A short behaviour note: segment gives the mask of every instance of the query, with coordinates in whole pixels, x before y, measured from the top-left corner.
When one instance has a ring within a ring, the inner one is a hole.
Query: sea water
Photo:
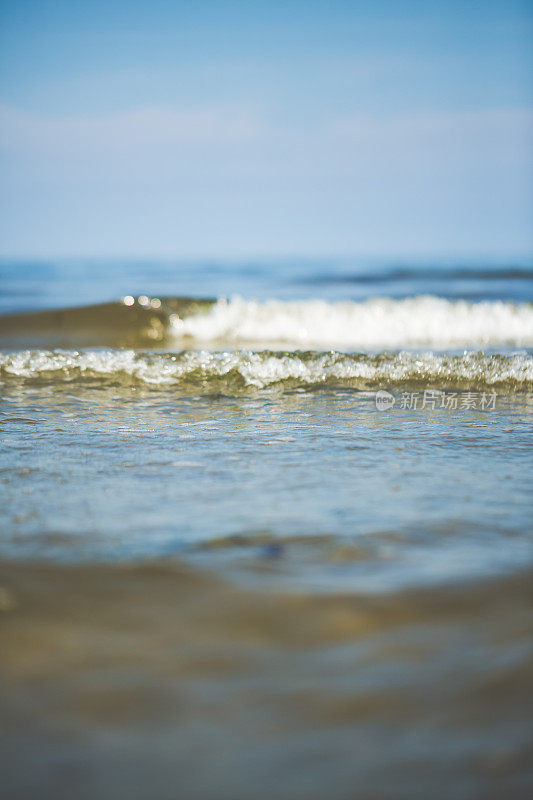
[[[94,262],[3,263],[0,270],[2,314],[0,329],[0,487],[3,515],[0,551],[5,657],[9,797],[24,797],[38,785],[44,794],[111,797],[120,785],[133,797],[405,798],[526,796],[531,789],[529,695],[531,688],[531,424],[533,417],[533,272],[529,264],[278,261],[270,263]],[[48,309],[69,309],[60,316],[39,314]],[[182,297],[210,301],[183,306]],[[94,304],[82,317],[75,307]]]

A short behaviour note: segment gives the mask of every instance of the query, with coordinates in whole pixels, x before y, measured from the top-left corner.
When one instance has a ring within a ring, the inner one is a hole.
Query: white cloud
[[[323,251],[394,250],[400,246],[411,252],[449,247],[528,248],[531,241],[530,229],[532,153],[530,143],[533,114],[527,110],[485,110],[464,112],[357,115],[287,121],[276,114],[245,107],[178,108],[145,106],[118,113],[96,116],[47,116],[4,106],[0,108],[0,151],[3,157],[2,221],[4,245],[12,252],[25,250],[28,236],[54,252],[213,252]]]
[[[35,151],[107,151],[112,152],[162,146],[204,145],[244,143],[254,140],[261,131],[261,124],[255,116],[247,111],[219,108],[204,108],[188,110],[144,106],[113,114],[94,116],[48,116],[22,111],[5,105],[0,107],[0,147],[11,150],[31,149]]]
[[[188,109],[143,106],[118,113],[96,116],[50,116],[27,112],[4,105],[0,107],[0,147],[7,154],[66,158],[71,155],[79,161],[107,158],[110,162],[134,155],[141,171],[144,157],[152,167],[154,155],[158,154],[175,164],[181,160],[190,164],[190,157],[216,162],[224,153],[230,154],[232,168],[242,172],[242,167],[256,176],[264,171],[276,174],[282,170],[295,175],[319,175],[331,170],[379,166],[411,167],[421,157],[427,165],[449,157],[461,161],[527,161],[530,155],[533,126],[533,112],[527,109],[491,110],[445,113],[430,113],[354,115],[302,123],[287,123],[279,119],[268,121],[267,116],[245,108],[224,108],[212,107]]]

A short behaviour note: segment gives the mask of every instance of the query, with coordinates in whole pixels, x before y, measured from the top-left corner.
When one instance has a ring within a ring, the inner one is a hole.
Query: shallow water
[[[0,490],[2,497],[0,611],[4,640],[6,786],[8,797],[51,796],[112,797],[120,790],[139,798],[326,798],[527,797],[533,785],[530,745],[531,642],[531,424],[533,417],[533,311],[529,265],[323,265],[299,262],[282,265],[2,264],[4,312],[26,311],[31,316],[0,319]],[[99,304],[91,311],[39,315],[44,308],[74,307],[81,299]],[[230,296],[237,291],[241,297],[198,305],[171,298]]]
[[[532,408],[528,394],[495,395],[495,408],[440,408],[440,399],[425,409],[401,408],[402,394],[396,393],[396,405],[384,412],[376,408],[374,392],[341,388],[241,390],[235,395],[177,393],[173,387],[114,386],[74,380],[62,385],[6,383],[1,417],[3,448],[0,460],[5,525],[0,550],[3,555],[74,560],[81,558],[118,559],[182,554],[227,563],[229,555],[261,557],[273,541],[281,544],[276,563],[292,580],[318,586],[381,590],[428,581],[471,577],[528,564],[533,554],[529,529],[530,487],[528,470]],[[353,546],[356,557],[334,562],[336,549]],[[471,392],[472,402],[481,403],[482,392]]]
[[[330,594],[248,590],[170,562],[132,566],[1,565],[0,580],[11,588],[3,600],[3,695],[0,701],[3,722],[4,794],[8,797],[103,797],[220,799],[269,798],[475,798],[528,797],[533,779],[529,703],[531,684],[531,572],[516,572],[510,577],[422,590],[369,595],[352,590]]]

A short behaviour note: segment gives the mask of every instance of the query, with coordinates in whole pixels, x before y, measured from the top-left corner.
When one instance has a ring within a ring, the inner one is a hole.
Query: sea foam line
[[[174,317],[171,321],[171,330],[177,341],[194,342],[199,344],[222,343],[237,345],[283,345],[294,348],[326,348],[375,350],[389,348],[427,347],[432,348],[480,348],[504,346],[521,347],[533,346],[533,305],[524,303],[452,301],[432,296],[421,296],[407,299],[376,298],[362,302],[348,302],[330,303],[319,300],[286,302],[275,300],[260,302],[235,297],[228,301],[221,299],[206,312],[181,319]]]
[[[28,350],[0,355],[0,380],[7,384],[20,381],[52,385],[93,382],[102,385],[123,385],[140,384],[157,388],[171,387],[188,392],[237,392],[250,387],[261,389],[276,385],[281,388],[317,385],[344,385],[359,389],[415,385],[482,389],[492,387],[513,391],[533,390],[533,357],[527,354],[499,355],[471,352],[455,355],[403,352],[374,355],[319,352],[288,353],[241,351],[226,352],[186,351],[179,353],[148,353],[131,350],[91,351],[61,351]]]

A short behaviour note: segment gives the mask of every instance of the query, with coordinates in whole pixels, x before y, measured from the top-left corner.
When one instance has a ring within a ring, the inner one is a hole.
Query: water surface
[[[0,620],[3,629],[4,725],[7,797],[114,797],[120,790],[135,798],[328,798],[527,797],[533,787],[530,712],[532,649],[531,634],[531,429],[533,402],[533,300],[531,264],[318,262],[301,261],[266,264],[68,262],[1,264],[0,373],[0,488],[4,521],[0,541]]]

